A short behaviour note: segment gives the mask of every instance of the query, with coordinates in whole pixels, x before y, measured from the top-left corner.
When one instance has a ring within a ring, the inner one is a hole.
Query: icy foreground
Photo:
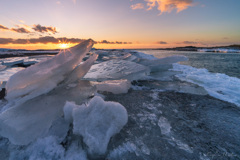
[[[236,92],[225,91],[223,86],[217,88],[218,82],[214,74],[182,66],[174,63],[187,60],[186,56],[175,56],[158,59],[150,55],[128,50],[93,50],[88,54],[93,42],[89,40],[63,53],[62,58],[54,57],[37,64],[18,73],[12,77],[23,78],[27,84],[20,80],[10,79],[7,85],[13,90],[8,93],[8,101],[2,100],[0,102],[0,155],[0,159],[21,160],[31,159],[55,160],[118,159],[197,159],[239,159],[240,112],[238,106],[219,100],[208,95],[213,91],[224,96],[231,95],[232,99],[237,99],[237,92],[238,82],[229,77],[229,82],[234,82]],[[211,78],[198,79],[199,75],[211,75]],[[33,83],[28,77],[28,73],[37,75],[38,79],[31,76]],[[51,67],[51,61],[56,64],[59,68]],[[38,73],[39,71],[45,71],[42,78]],[[215,85],[211,85],[211,79],[216,79]],[[41,63],[49,64],[49,66],[41,65]],[[18,83],[25,88],[18,87]]]

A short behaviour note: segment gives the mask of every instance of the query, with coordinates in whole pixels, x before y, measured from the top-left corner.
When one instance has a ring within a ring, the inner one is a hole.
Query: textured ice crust
[[[25,101],[43,94],[48,92],[54,88],[70,74],[73,69],[77,66],[88,52],[89,52],[93,45],[93,40],[87,40],[74,47],[69,50],[63,51],[58,54],[52,58],[45,61],[39,63],[23,70],[11,76],[6,85],[7,93],[6,100],[11,101],[18,99],[22,99],[19,101]]]
[[[145,77],[150,73],[150,69],[146,66],[138,64],[137,63],[123,60],[110,60],[108,61],[93,65],[90,70],[84,77],[85,79],[90,80],[100,81],[109,80],[116,80],[121,79],[136,80],[141,79]]]
[[[83,136],[83,142],[87,145],[88,149],[88,153],[92,156],[104,155],[106,153],[108,144],[111,137],[120,131],[125,124],[127,123],[128,117],[126,109],[120,104],[115,102],[105,102],[101,97],[95,96],[88,104],[79,106],[74,103],[67,102],[64,108],[64,116],[67,121],[73,120],[73,133]]]

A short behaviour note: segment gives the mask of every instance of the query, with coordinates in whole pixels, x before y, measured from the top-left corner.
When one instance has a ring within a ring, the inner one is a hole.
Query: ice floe
[[[240,79],[233,77],[228,76],[224,74],[218,73],[211,73],[206,69],[199,69],[189,66],[178,64],[174,64],[173,66],[173,70],[176,71],[180,71],[183,73],[175,75],[179,78],[184,81],[190,82],[198,85],[205,88],[211,96],[215,97],[219,99],[233,103],[239,106],[240,106]]]
[[[150,69],[148,67],[138,64],[137,63],[123,60],[110,60],[108,61],[93,65],[89,71],[84,77],[84,79],[96,81],[115,80],[121,79],[136,80],[144,78],[150,73]]]

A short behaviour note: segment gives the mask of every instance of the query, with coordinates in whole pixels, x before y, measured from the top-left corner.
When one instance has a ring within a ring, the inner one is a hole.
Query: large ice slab
[[[73,47],[68,50],[60,52],[59,54],[51,58],[23,70],[13,75],[6,84],[7,94],[6,98],[9,102],[20,98],[22,102],[48,92],[54,88],[70,74],[73,69],[77,66],[88,52],[89,52],[93,45],[93,40],[87,40]]]
[[[50,92],[37,97],[27,101],[20,105],[16,107],[11,107],[5,111],[0,114],[0,135],[9,139],[13,144],[22,145],[26,145],[40,137],[43,137],[49,134],[50,128],[55,128],[53,125],[56,120],[60,118],[63,114],[63,107],[67,101],[74,101],[75,103],[80,105],[84,102],[91,96],[96,92],[95,88],[87,81],[78,81],[80,82],[68,85],[61,85],[56,88]],[[65,125],[63,123],[62,129]],[[57,128],[61,128],[60,126]]]
[[[147,59],[144,59],[138,62],[140,64],[150,67],[152,73],[153,72],[166,71],[172,68],[172,64],[175,63],[182,61],[186,61],[189,59],[185,56],[181,56],[177,55],[175,56],[171,56],[159,59],[155,59],[151,60]]]
[[[69,120],[72,114],[73,121],[73,133],[83,136],[83,142],[87,145],[89,154],[94,157],[96,156],[103,155],[106,153],[107,148],[110,138],[121,130],[123,126],[127,123],[128,117],[126,109],[120,104],[115,102],[106,102],[100,97],[96,96],[86,105],[81,105],[79,106],[71,102],[67,102],[64,108],[66,118]],[[71,115],[71,111],[72,109],[72,113]]]
[[[147,75],[149,74],[150,70],[148,67],[138,64],[137,63],[123,60],[110,60],[108,61],[93,65],[90,70],[84,77],[85,79],[98,81],[111,80],[125,79],[132,80],[137,80],[143,78]]]

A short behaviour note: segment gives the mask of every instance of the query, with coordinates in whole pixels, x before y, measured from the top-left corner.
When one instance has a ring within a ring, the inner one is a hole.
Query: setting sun
[[[70,47],[70,45],[66,43],[60,43],[59,45],[61,49],[65,49]]]

